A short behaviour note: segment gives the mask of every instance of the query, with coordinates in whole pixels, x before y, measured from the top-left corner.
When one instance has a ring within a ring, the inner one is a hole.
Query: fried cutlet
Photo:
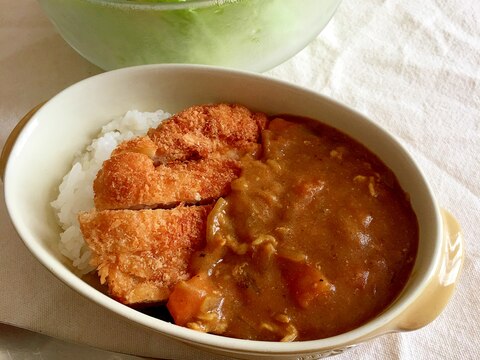
[[[147,136],[142,136],[120,143],[112,152],[111,157],[124,153],[131,152],[143,154],[150,158],[155,162],[155,156],[157,148],[156,144]]]
[[[240,162],[229,158],[215,157],[194,161],[176,162],[155,167],[151,159],[143,153],[123,152],[105,161],[94,182],[95,206],[98,210],[115,209],[165,208],[174,206],[180,203],[194,204],[211,202],[222,196],[226,195],[230,190],[230,182],[240,175]]]
[[[239,159],[244,155],[257,153],[260,146],[258,142],[261,131],[266,126],[267,118],[264,113],[254,113],[240,105],[215,104],[211,105],[193,106],[168,119],[156,128],[149,131],[148,136],[139,137],[123,143],[114,150],[110,159],[105,162],[94,181],[95,203],[96,209],[133,209],[163,207],[170,207],[182,202],[190,204],[207,203],[227,194],[230,189],[230,184],[240,173]]]
[[[267,125],[267,116],[262,113],[255,113],[240,105],[217,104],[191,107],[173,116],[143,136],[122,143],[114,150],[109,160],[105,161],[94,182],[95,204],[96,210],[79,215],[83,236],[93,253],[92,262],[97,268],[102,283],[107,283],[111,295],[126,304],[152,303],[164,300],[169,296],[170,288],[178,282],[190,278],[187,270],[190,254],[204,244],[206,221],[211,206],[197,206],[213,202],[230,191],[230,183],[240,175],[240,159],[246,154],[256,155],[260,148],[259,140],[261,132]],[[149,210],[145,209],[168,208],[180,204],[198,205],[189,207],[179,206],[170,210]]]
[[[178,160],[196,159],[208,157],[210,153],[231,151],[235,149],[243,149],[251,144],[259,141],[261,131],[266,128],[268,119],[265,114],[252,112],[244,106],[233,104],[217,104],[209,105],[193,106],[173,116],[155,129],[148,130],[148,137],[157,145],[156,160],[163,163]]]
[[[91,264],[96,267],[102,284],[106,282],[111,296],[125,304],[150,303],[162,302],[169,296],[171,288],[180,280],[185,280],[189,278],[188,265],[191,254],[204,246],[205,238],[206,221],[212,205],[187,207],[181,206],[168,210],[117,210],[93,211],[79,214],[79,221],[84,238],[92,252]]]

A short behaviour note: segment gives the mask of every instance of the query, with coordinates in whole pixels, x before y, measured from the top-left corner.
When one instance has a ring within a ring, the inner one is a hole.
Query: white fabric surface
[[[451,211],[463,226],[466,244],[466,254],[463,273],[455,295],[446,309],[436,321],[419,331],[383,336],[360,346],[334,359],[480,359],[480,298],[478,288],[480,281],[480,155],[480,0],[344,0],[333,20],[318,38],[294,58],[270,71],[266,75],[290,81],[315,90],[351,106],[385,127],[400,138],[423,168],[431,183],[440,205]],[[113,315],[75,293],[45,270],[28,252],[10,224],[3,200],[3,190],[0,205],[0,321],[73,341],[170,359],[209,359],[213,356],[183,345],[131,324]],[[76,54],[60,37],[45,17],[34,0],[11,1],[0,0],[0,142],[1,147],[19,118],[31,108],[73,83],[101,71]]]

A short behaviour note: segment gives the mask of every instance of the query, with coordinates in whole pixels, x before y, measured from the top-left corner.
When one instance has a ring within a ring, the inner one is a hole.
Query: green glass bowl
[[[106,70],[135,65],[157,63],[188,63],[216,65],[254,71],[265,71],[283,62],[301,50],[320,33],[333,15],[341,0],[162,0],[38,0],[45,12],[66,41],[86,59]]]

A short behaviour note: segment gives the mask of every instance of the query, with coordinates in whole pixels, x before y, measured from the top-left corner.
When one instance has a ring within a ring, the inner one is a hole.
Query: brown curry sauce
[[[259,160],[249,156],[243,159],[242,175],[231,183],[231,194],[218,201],[208,219],[206,248],[195,254],[190,265],[194,278],[177,284],[166,305],[177,324],[199,330],[237,338],[274,341],[292,341],[318,339],[336,335],[358,327],[383,311],[398,295],[405,285],[413,267],[418,247],[418,223],[407,196],[400,187],[393,173],[371,152],[349,137],[326,125],[290,116],[282,116],[289,121],[274,119],[262,134],[263,152]]]

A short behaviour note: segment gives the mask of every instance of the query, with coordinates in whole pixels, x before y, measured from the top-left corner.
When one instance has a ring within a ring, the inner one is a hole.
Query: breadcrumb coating
[[[167,299],[171,289],[178,281],[187,279],[191,276],[188,272],[188,264],[191,254],[204,246],[206,221],[212,205],[187,207],[181,206],[167,210],[112,210],[84,212],[79,215],[79,220],[84,238],[92,252],[91,264],[97,268],[102,283],[107,283],[111,296],[126,304],[161,302]]]
[[[156,160],[164,163],[176,160],[203,158],[214,152],[221,152],[225,148],[242,148],[251,143],[258,143],[261,132],[267,126],[267,116],[262,113],[255,113],[243,106],[236,104],[216,104],[214,105],[203,105],[191,107],[173,116],[156,128],[148,130],[148,136],[157,145]]]
[[[188,266],[192,252],[203,247],[208,213],[216,200],[230,192],[230,183],[241,174],[240,158],[248,154],[256,156],[262,148],[259,143],[261,132],[267,125],[267,116],[262,113],[255,113],[240,105],[216,104],[191,107],[162,122],[156,129],[150,129],[146,135],[121,143],[104,163],[93,183],[95,210],[78,215],[82,233],[92,253],[92,265],[96,267],[102,283],[107,283],[111,296],[128,305],[162,302],[167,299],[173,286],[179,281],[189,279]]]
[[[230,190],[230,183],[240,175],[240,162],[227,158],[209,158],[196,161],[177,162],[165,165],[154,166],[150,158],[144,154],[128,152],[117,155],[106,161],[94,182],[95,205],[98,210],[113,209],[129,209],[170,207],[181,203],[194,204],[211,202],[222,196],[226,195]]]

